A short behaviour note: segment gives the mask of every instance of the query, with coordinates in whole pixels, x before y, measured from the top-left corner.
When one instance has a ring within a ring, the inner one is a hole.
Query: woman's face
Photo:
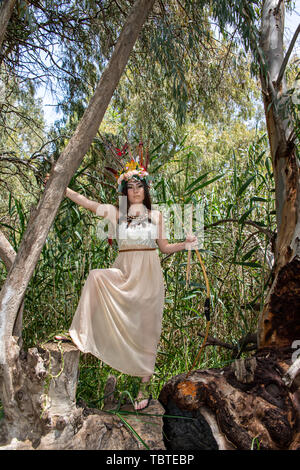
[[[132,178],[128,181],[127,186],[127,193],[130,204],[139,204],[143,203],[145,196],[144,191],[144,187],[142,182],[134,178]]]

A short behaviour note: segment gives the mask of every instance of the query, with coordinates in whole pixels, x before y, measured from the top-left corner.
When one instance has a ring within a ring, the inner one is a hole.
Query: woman
[[[72,201],[102,217],[108,218],[114,229],[118,243],[119,253],[111,268],[91,270],[85,283],[69,332],[73,342],[84,353],[91,353],[115,369],[127,374],[142,377],[140,388],[134,407],[137,411],[147,407],[151,397],[149,390],[150,380],[154,371],[157,347],[160,338],[164,303],[164,281],[157,248],[163,253],[173,253],[194,246],[197,238],[190,234],[184,242],[169,244],[164,235],[164,224],[162,214],[156,210],[152,210],[148,184],[148,173],[136,163],[138,170],[134,172],[128,171],[126,166],[118,180],[119,187],[125,200],[125,209],[108,204],[102,204],[92,201],[67,187],[66,194]]]

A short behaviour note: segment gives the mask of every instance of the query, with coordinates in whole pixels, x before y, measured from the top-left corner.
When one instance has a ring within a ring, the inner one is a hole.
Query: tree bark
[[[252,449],[271,450],[300,450],[300,387],[291,388],[286,385],[291,362],[291,350],[281,350],[276,352],[272,349],[261,349],[254,357],[236,360],[231,366],[220,369],[196,370],[188,378],[183,374],[173,377],[162,389],[159,398],[168,415],[177,415],[178,419],[164,418],[164,429],[167,450],[181,449],[186,450],[248,450]]]
[[[3,383],[2,400],[6,414],[0,423],[0,450],[136,450],[144,450],[148,448],[152,450],[165,450],[162,434],[163,418],[163,407],[156,401],[152,401],[147,410],[147,414],[156,416],[140,416],[134,413],[132,404],[119,407],[114,401],[107,402],[103,410],[89,408],[83,403],[76,405],[76,392],[80,351],[74,345],[67,343],[48,343],[29,349],[27,353],[20,354],[15,339],[11,336],[10,351],[7,367],[0,370],[0,374],[7,374]],[[118,408],[122,414],[123,422],[117,412]],[[132,433],[129,426],[133,428],[137,434]],[[126,411],[133,413],[127,415]]]
[[[109,63],[102,76],[91,100],[80,122],[65,149],[60,156],[47,183],[45,190],[36,208],[32,213],[13,265],[9,272],[0,294],[0,363],[5,365],[7,350],[7,341],[12,334],[16,317],[27,287],[56,214],[68,183],[81,162],[97,132],[113,93],[119,81],[139,33],[155,0],[137,0],[123,28]]]
[[[14,7],[16,3],[16,0],[3,0],[0,11],[0,56],[1,58],[1,53],[2,45],[4,40],[7,27],[8,24],[12,14]]]
[[[160,399],[167,413],[180,416],[179,420],[165,419],[166,448],[187,450],[204,449],[230,449],[247,450],[253,449],[300,450],[300,418],[299,359],[292,363],[294,341],[300,339],[300,193],[299,168],[290,117],[287,109],[286,86],[282,73],[283,57],[284,2],[276,0],[264,0],[263,4],[260,49],[260,75],[270,147],[273,164],[275,187],[277,226],[272,273],[272,281],[258,325],[258,352],[252,357],[236,360],[231,366],[221,369],[197,370],[187,377],[183,374],[173,377],[162,389]]]
[[[16,254],[13,248],[2,232],[0,230],[0,259],[3,261],[8,273],[11,268],[15,259]],[[18,342],[20,347],[22,343],[22,327],[23,317],[24,301],[22,301],[18,310],[17,316],[15,322],[13,330],[13,336],[19,337]]]
[[[275,188],[277,227],[277,235],[275,243],[275,260],[272,272],[272,284],[265,300],[264,307],[259,320],[258,337],[259,347],[271,346],[276,347],[290,347],[293,341],[300,338],[300,195],[299,164],[296,154],[295,142],[292,138],[291,120],[287,108],[286,87],[283,75],[281,80],[283,60],[284,3],[277,0],[265,0],[263,6],[260,47],[263,52],[260,67],[260,75],[268,134],[273,165]]]

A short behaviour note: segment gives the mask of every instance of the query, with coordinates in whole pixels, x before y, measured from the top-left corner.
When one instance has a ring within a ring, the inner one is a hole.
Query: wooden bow
[[[198,249],[195,249],[196,254],[202,269],[202,270],[206,285],[206,298],[204,308],[204,313],[207,321],[205,337],[201,347],[193,363],[186,376],[186,380],[198,361],[200,357],[206,343],[208,335],[210,324],[210,288],[209,283],[204,264],[199,253]],[[186,274],[186,287],[188,287],[190,280],[190,274],[191,252],[191,248],[189,248],[188,251],[187,267]],[[192,229],[192,214],[191,212],[190,229],[190,233]]]

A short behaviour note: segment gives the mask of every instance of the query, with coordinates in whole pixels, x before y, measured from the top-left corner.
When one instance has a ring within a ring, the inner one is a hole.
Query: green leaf
[[[192,294],[190,295],[189,295],[185,297],[184,297],[180,300],[188,300],[195,297],[198,297],[197,294]]]
[[[176,172],[172,175],[172,177],[184,171],[185,171],[184,167],[183,169],[181,169]]]
[[[255,201],[262,202],[268,202],[268,200],[266,198],[254,196],[254,197],[251,198],[250,201],[257,202]]]
[[[272,168],[271,170],[270,163],[270,159],[268,156],[265,161],[265,163],[269,176],[272,177],[273,175]]]
[[[254,252],[258,250],[258,246],[255,246],[255,247],[248,251],[242,258],[243,262],[244,261],[250,258]]]
[[[75,230],[74,232],[78,239],[82,242],[82,238],[79,232]]]
[[[205,173],[191,183],[190,183],[186,189],[186,191],[187,191],[197,184],[200,181],[206,177],[210,172],[207,172]]]
[[[263,150],[259,155],[255,161],[255,164],[258,164],[262,158],[266,151],[267,150]]]
[[[262,268],[262,265],[258,263],[252,262],[239,262],[233,261],[232,264],[240,265],[245,266],[256,268]]]
[[[150,449],[146,443],[145,443],[141,437],[127,421],[123,418],[119,412],[116,413],[116,414],[123,422],[128,428],[137,438],[145,447],[147,450],[151,450]]]
[[[185,194],[186,196],[199,190],[206,186],[207,186],[213,182],[223,177],[225,175],[224,173],[222,174],[217,176],[203,183],[195,188],[192,189],[192,190]]]
[[[252,211],[252,210],[256,208],[256,206],[253,206],[253,207],[247,210],[240,218],[238,222],[238,223],[242,224],[246,219],[248,216]]]
[[[231,202],[228,206],[226,216],[226,218],[228,218],[230,214],[231,210],[233,206],[233,205]]]
[[[243,195],[243,193],[254,179],[257,176],[255,175],[251,176],[242,186],[241,185],[237,192],[237,196],[241,196],[242,193]]]

